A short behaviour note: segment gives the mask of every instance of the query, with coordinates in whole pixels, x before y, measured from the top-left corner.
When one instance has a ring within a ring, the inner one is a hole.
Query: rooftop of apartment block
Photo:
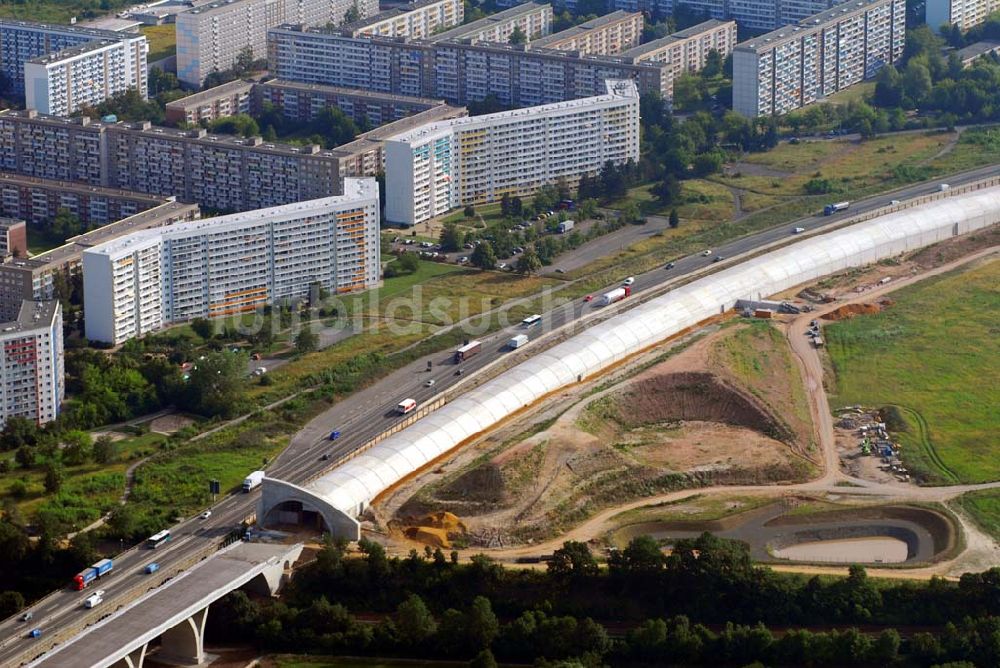
[[[525,14],[532,13],[547,7],[551,10],[551,6],[547,3],[526,2],[467,24],[453,28],[447,31],[433,35],[430,39],[435,42],[456,39],[462,39],[486,29]]]
[[[0,217],[0,230],[7,230],[11,228],[26,225],[26,221],[17,218],[7,217]]]
[[[446,0],[415,0],[404,5],[387,9],[369,17],[360,19],[340,26],[337,30],[346,34],[351,34],[355,31],[360,30],[380,22],[408,14],[429,7],[440,4]]]
[[[467,116],[467,108],[443,104],[410,116],[383,125],[360,135],[353,141],[333,149],[334,153],[339,154],[343,157],[355,156],[380,147],[386,140],[429,124]]]
[[[170,102],[166,104],[166,109],[187,109],[221,97],[235,94],[243,92],[250,92],[255,84],[253,80],[245,80],[240,79],[229,82],[208,89]]]
[[[30,59],[27,63],[46,65],[64,61],[93,52],[97,52],[110,46],[116,46],[121,44],[121,40],[109,40],[101,39],[99,40],[92,40],[80,45],[63,49]]]
[[[368,100],[374,102],[397,102],[417,105],[436,106],[445,105],[445,100],[439,99],[417,97],[350,88],[310,83],[304,83],[281,79],[272,79],[259,84],[262,86],[306,92],[315,92],[330,96],[337,95]],[[182,98],[179,102],[189,98]]]
[[[508,110],[495,113],[471,117],[462,117],[425,124],[409,131],[385,139],[404,142],[417,140],[445,129],[458,128],[468,125],[480,124],[517,118],[541,117],[548,113],[585,108],[597,104],[628,98],[639,98],[636,83],[630,79],[623,80],[605,80],[607,93],[603,95],[581,98],[531,107]]]
[[[203,129],[185,130],[151,125],[149,121],[135,122],[112,122],[96,121],[86,117],[69,118],[40,114],[35,110],[0,110],[0,120],[7,118],[25,119],[55,127],[82,128],[96,132],[105,131],[126,131],[150,137],[179,141],[197,142],[202,144],[233,148],[237,147],[280,155],[311,155],[321,157],[333,157],[332,153],[315,144],[300,146],[277,143],[265,143],[261,137],[244,138],[226,135],[212,135]]]
[[[76,261],[86,249],[112,241],[118,237],[161,225],[166,221],[189,215],[197,216],[200,208],[195,204],[189,204],[173,201],[169,201],[158,206],[71,238],[63,245],[27,259],[16,259],[6,264],[33,270],[48,267],[59,267]]]
[[[737,45],[736,49],[744,51],[754,51],[770,49],[779,44],[789,40],[795,39],[800,35],[810,30],[819,29],[831,24],[836,24],[844,19],[866,11],[874,7],[889,3],[892,0],[857,0],[852,2],[846,2],[822,11],[804,19],[797,24],[791,24],[745,41]]]
[[[59,308],[59,300],[35,301],[24,300],[20,307],[17,319],[6,323],[0,323],[0,337],[4,337],[34,330],[44,327],[51,327]]]
[[[178,14],[178,18],[182,15],[195,15],[210,14],[217,11],[226,11],[235,7],[241,7],[243,3],[262,2],[262,0],[215,0],[215,1],[197,5],[192,8]]]
[[[618,10],[567,29],[533,41],[534,46],[545,48],[583,35],[590,32],[595,31],[610,25],[632,19],[637,16],[641,18],[641,13]]]
[[[364,200],[378,200],[378,184],[374,178],[345,178],[343,186],[344,194],[340,195],[305,201],[188,222],[178,223],[165,227],[140,230],[108,241],[100,245],[85,249],[87,253],[110,256],[164,236],[177,237],[206,231],[219,232],[230,230],[243,225],[281,219],[293,219],[327,207],[331,208]]]
[[[994,53],[1000,53],[1000,40],[983,40],[972,44],[959,50],[956,52],[963,63],[969,63],[982,56]]]
[[[621,53],[621,57],[627,59],[635,59],[659,50],[671,44],[695,37],[718,29],[725,26],[731,26],[735,29],[735,21],[727,21],[711,19],[696,25],[632,48]]]
[[[664,63],[642,62],[636,63],[620,54],[614,55],[589,54],[576,50],[564,50],[552,48],[535,47],[534,43],[516,44],[507,44],[487,42],[472,44],[459,40],[450,40],[436,45],[440,47],[452,47],[472,50],[511,54],[522,53],[528,56],[575,62],[592,62],[596,64],[617,64],[629,69],[661,69],[668,66]]]
[[[90,186],[76,182],[56,180],[4,172],[0,172],[0,187],[6,184],[28,187],[37,187],[80,195],[95,197],[103,197],[127,199],[139,202],[145,202],[155,206],[170,201],[172,198],[133,191],[97,186]]]
[[[143,23],[138,20],[106,16],[86,21],[79,25],[90,28],[104,30],[108,30],[114,32],[131,32],[138,33],[139,28]]]
[[[0,32],[5,28],[20,28],[33,29],[44,32],[57,32],[88,36],[98,39],[120,39],[124,37],[134,37],[138,35],[123,35],[113,31],[75,25],[51,24],[6,18],[0,18]]]

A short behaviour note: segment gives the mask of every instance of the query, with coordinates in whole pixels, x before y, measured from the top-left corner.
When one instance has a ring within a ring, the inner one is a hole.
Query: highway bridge
[[[402,397],[412,397],[422,404],[443,403],[484,382],[481,371],[513,355],[503,350],[502,343],[520,331],[514,328],[484,337],[483,352],[463,364],[465,375],[455,376],[450,351],[426,356],[338,403],[308,424],[266,470],[269,477],[303,487],[387,434],[400,429],[405,418],[394,414],[392,409]],[[115,574],[101,585],[108,608],[116,608],[146,591],[149,582],[142,577],[143,566],[156,560],[163,569],[186,569],[217,549],[221,541],[242,521],[255,518],[260,492],[230,495],[214,506],[209,520],[189,519],[171,528],[175,540],[155,550],[134,548],[115,557]],[[35,615],[30,626],[13,617],[0,623],[0,665],[14,667],[34,658],[46,647],[44,639],[78,622],[85,593],[67,589],[55,592],[28,608]],[[790,234],[793,227],[804,227],[807,234],[842,225],[848,220],[875,215],[899,199],[904,207],[915,198],[936,195],[939,183],[929,182],[853,203],[849,212],[828,217],[811,216],[714,247],[712,254],[735,258],[799,238]],[[620,305],[624,309],[640,302],[644,294],[665,290],[711,268],[712,258],[695,255],[678,259],[671,270],[658,269],[635,277],[634,298]],[[584,316],[593,317],[590,305],[578,300],[547,313],[545,326],[530,336],[535,339],[555,329],[580,322]],[[952,190],[937,195],[957,195],[966,184],[1000,179],[1000,167],[993,166],[947,177]],[[27,632],[32,628],[42,628],[42,639],[27,638]],[[333,443],[327,439],[332,429],[340,430],[342,437]],[[426,379],[435,379],[434,387],[426,387]],[[433,364],[431,372],[426,371],[428,362]]]

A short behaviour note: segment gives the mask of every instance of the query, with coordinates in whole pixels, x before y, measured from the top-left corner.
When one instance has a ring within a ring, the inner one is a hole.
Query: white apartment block
[[[809,104],[875,75],[886,64],[896,62],[902,55],[905,43],[905,0],[864,0],[842,4],[820,13],[794,26],[788,26],[737,45],[734,51],[733,109],[747,117],[781,115]]]
[[[958,26],[962,31],[966,31],[975,26],[983,23],[990,14],[1000,10],[1000,0],[926,0],[926,22],[935,32],[939,31],[941,26],[947,24]]]
[[[641,42],[644,22],[643,15],[637,12],[633,13],[619,10],[591,20],[563,31],[532,41],[533,48],[547,48],[579,52],[583,54],[605,56],[618,54],[638,46]]]
[[[349,11],[356,7],[362,19],[378,12],[378,0],[219,0],[208,4],[203,4],[178,14],[176,20],[177,56],[177,75],[180,81],[190,86],[199,87],[211,72],[230,70],[242,52],[248,48],[256,59],[265,59],[267,51],[267,33],[269,29],[287,23],[313,26],[340,25]]]
[[[141,231],[92,247],[83,253],[86,331],[88,339],[117,344],[168,325],[200,317],[221,317],[251,311],[268,304],[308,297],[315,284],[334,294],[344,294],[376,287],[380,277],[379,236],[379,191],[376,179],[345,179],[344,195]]]
[[[736,47],[737,33],[736,22],[711,19],[689,28],[631,49],[623,53],[622,57],[634,63],[663,63],[669,66],[668,76],[671,82],[681,74],[697,72],[705,66],[709,53],[716,51],[724,60]]]
[[[461,24],[464,19],[464,2],[460,0],[417,0],[401,7],[384,11],[369,18],[345,25],[341,33],[353,37],[365,36],[406,37],[418,39],[426,39],[438,32]]]
[[[386,218],[393,222],[412,225],[442,214],[455,207],[499,201],[505,194],[520,196],[530,195],[544,185],[562,180],[572,188],[583,174],[595,175],[607,161],[622,164],[639,158],[639,93],[634,81],[628,80],[606,81],[607,94],[547,105],[429,124],[386,140]]]
[[[138,40],[95,41],[29,60],[24,67],[26,107],[43,113],[58,116],[68,116],[84,107],[94,107],[109,98],[134,88],[145,96],[147,85],[146,79],[145,38]]]
[[[145,36],[136,33],[101,30],[72,26],[52,25],[5,19],[0,19],[0,71],[13,92],[25,94],[28,107],[57,115],[68,115],[86,104],[92,106],[111,96],[132,88],[137,89],[144,99],[147,95],[147,60],[148,44]]]
[[[682,3],[687,9],[702,13],[708,18],[724,20],[735,20],[744,28],[754,30],[771,30],[792,23],[797,23],[801,20],[819,12],[832,7],[842,0],[610,0],[608,4],[610,9],[647,12],[660,16],[671,16]],[[575,0],[567,0],[564,4],[572,8],[576,4]]]
[[[64,359],[61,306],[58,300],[46,301],[24,301],[15,320],[0,324],[0,428],[11,417],[22,417],[33,421],[40,425],[54,420],[59,414],[64,395]]]
[[[552,5],[533,2],[526,2],[489,16],[432,36],[432,41],[460,40],[473,44],[482,42],[507,44],[514,31],[519,29],[529,40],[550,35],[552,26],[553,14]]]

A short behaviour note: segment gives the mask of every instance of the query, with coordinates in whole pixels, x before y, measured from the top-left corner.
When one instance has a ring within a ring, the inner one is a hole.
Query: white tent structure
[[[765,297],[845,268],[864,265],[1000,222],[1000,188],[994,187],[952,196],[813,237],[767,253],[688,284],[609,319],[545,351],[453,401],[302,488],[277,481],[286,491],[293,487],[304,498],[336,510],[340,519],[357,517],[377,495],[471,437],[490,428],[499,421],[553,391],[594,374],[635,353],[734,306],[738,299]],[[260,518],[284,498],[280,493],[267,494],[269,482],[265,478]]]

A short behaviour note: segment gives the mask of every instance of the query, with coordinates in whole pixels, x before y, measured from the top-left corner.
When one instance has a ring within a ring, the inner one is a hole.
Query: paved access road
[[[516,333],[527,333],[533,339],[597,309],[596,305],[578,300],[546,315],[544,326],[525,331],[516,326],[483,338],[483,351],[460,365],[464,375],[456,376],[451,351],[426,356],[333,406],[305,426],[267,469],[268,476],[296,483],[306,482],[402,419],[393,411],[398,401],[409,397],[423,403],[457,382],[473,382],[476,371],[509,353],[503,345]],[[190,519],[170,528],[175,540],[155,550],[140,548],[115,557],[115,571],[100,583],[108,610],[116,609],[124,599],[135,596],[135,589],[144,583],[143,567],[154,560],[163,568],[180,561],[205,548],[207,541],[218,541],[254,511],[259,492],[227,496],[213,507],[209,520]],[[633,293],[640,293],[709,266],[717,255],[731,258],[792,236],[793,227],[803,227],[807,231],[838,224],[847,217],[889,205],[892,200],[905,200],[937,192],[940,180],[904,188],[852,204],[849,211],[829,216],[811,216],[714,247],[708,257],[698,254],[677,259],[672,270],[658,269],[635,277]],[[74,592],[62,590],[31,607],[35,618],[26,624],[11,618],[0,624],[0,666],[31,658],[32,640],[25,637],[31,628],[52,631],[83,613],[82,603],[88,592]],[[1000,174],[1000,166],[992,166],[946,177],[953,187]],[[335,442],[328,439],[334,429],[343,434]],[[436,380],[432,387],[424,386],[428,379]]]

